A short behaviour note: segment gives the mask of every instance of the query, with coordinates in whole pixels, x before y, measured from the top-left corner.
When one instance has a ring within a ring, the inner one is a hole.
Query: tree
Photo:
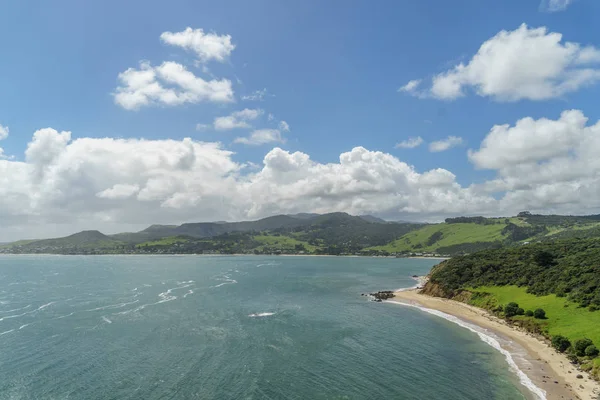
[[[525,313],[526,316],[531,317],[534,315],[533,311],[531,310],[527,310]]]
[[[599,352],[595,345],[589,345],[585,350],[585,355],[592,358],[598,356]]]
[[[570,341],[565,337],[561,335],[554,335],[551,342],[553,348],[562,353],[563,352],[567,350],[571,345]]]
[[[517,307],[516,315],[523,315],[525,314],[525,310],[524,309],[519,307],[518,309]]]
[[[574,347],[576,355],[581,356],[581,357],[585,356],[585,352],[588,347],[593,345],[593,343],[591,339],[585,338],[584,339],[580,339],[576,341],[575,340],[575,345]]]
[[[517,312],[519,308],[518,304],[514,302],[510,302],[505,306],[504,311],[506,317],[511,317],[518,314],[517,313]]]
[[[534,318],[539,319],[544,319],[546,318],[546,314],[544,310],[540,308],[539,308],[535,310],[533,314]]]

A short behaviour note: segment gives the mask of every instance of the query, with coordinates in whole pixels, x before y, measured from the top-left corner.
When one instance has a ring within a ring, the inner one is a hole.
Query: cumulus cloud
[[[135,110],[145,106],[161,105],[174,106],[189,103],[197,103],[205,101],[220,103],[233,102],[234,96],[231,81],[224,79],[219,80],[215,79],[208,81],[196,76],[182,65],[174,62],[165,62],[158,66],[152,66],[147,62],[142,62],[139,69],[130,68],[119,74],[118,78],[120,83],[114,94],[115,103],[128,110]]]
[[[422,138],[419,136],[417,137],[412,137],[400,142],[395,145],[395,148],[411,149],[419,146],[424,142]]]
[[[3,140],[7,138],[9,134],[9,128],[4,126],[0,124],[0,140]]]
[[[559,97],[596,83],[600,78],[600,50],[592,46],[586,46],[572,42],[563,42],[562,34],[548,31],[546,27],[531,28],[524,24],[512,31],[502,31],[483,43],[477,52],[467,64],[461,63],[449,70],[433,77],[431,87],[424,92],[416,92],[417,81],[412,81],[407,84],[404,91],[414,95],[434,97],[439,99],[452,100],[464,96],[469,89],[479,96],[488,97],[498,101],[541,100]]]
[[[195,53],[200,62],[207,62],[213,60],[218,62],[222,62],[226,61],[236,46],[232,44],[230,35],[219,35],[215,33],[206,33],[201,29],[194,29],[187,27],[184,31],[178,32],[163,32],[160,37],[163,42],[167,44],[180,47],[188,51]]]
[[[484,183],[476,188],[485,192],[507,192],[501,200],[506,204],[521,204],[524,209],[529,208],[548,211],[553,209],[557,212],[580,214],[591,211],[597,212],[600,205],[600,159],[597,155],[600,151],[600,122],[590,125],[582,112],[577,110],[569,110],[563,112],[557,120],[543,118],[536,120],[528,117],[517,121],[514,126],[506,125],[494,126],[482,142],[479,150],[469,150],[469,158],[476,167],[495,170],[497,174],[496,179]]]
[[[453,147],[463,144],[463,139],[460,137],[452,136],[448,136],[447,138],[442,140],[431,142],[429,145],[429,152],[442,152],[448,150]]]
[[[250,145],[254,146],[261,145],[271,143],[285,143],[285,140],[282,136],[280,131],[276,129],[259,129],[252,132],[249,137],[239,137],[234,140],[234,144],[235,143]]]
[[[452,172],[442,168],[421,171],[389,154],[358,147],[341,154],[336,162],[323,163],[312,160],[308,153],[287,151],[277,147],[267,151],[261,165],[234,161],[234,154],[218,144],[191,140],[158,140],[99,138],[73,138],[71,132],[45,128],[35,132],[21,161],[0,159],[0,218],[3,222],[0,241],[22,238],[64,235],[83,229],[98,229],[111,232],[141,229],[152,223],[178,223],[194,221],[254,219],[280,213],[345,211],[354,214],[374,213],[396,219],[438,220],[453,215],[512,215],[521,210],[582,214],[600,212],[600,122],[590,124],[581,111],[569,110],[556,119],[522,119],[511,125],[493,126],[477,150],[469,151],[469,158],[476,167],[494,170],[497,176],[481,185],[461,186]],[[281,138],[277,133],[261,134],[256,133],[254,139]]]
[[[123,199],[128,198],[134,195],[139,192],[139,186],[135,184],[116,184],[112,187],[104,190],[96,194],[97,197],[109,199]]]
[[[226,130],[230,130],[240,128],[251,128],[250,120],[251,121],[255,120],[265,112],[261,109],[247,109],[239,111],[234,112],[228,116],[218,117],[215,119],[213,124],[215,129],[221,131]]]

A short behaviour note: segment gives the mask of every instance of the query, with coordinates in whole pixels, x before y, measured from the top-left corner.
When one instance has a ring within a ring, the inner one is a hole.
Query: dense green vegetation
[[[425,288],[426,292],[451,298],[455,298],[486,309],[530,331],[543,335],[552,340],[552,345],[559,351],[566,352],[571,359],[581,364],[583,370],[589,370],[600,378],[600,362],[596,345],[600,343],[600,299],[600,239],[567,239],[569,240],[547,241],[500,249],[482,251],[466,256],[455,257],[441,263],[432,270],[429,281]]]

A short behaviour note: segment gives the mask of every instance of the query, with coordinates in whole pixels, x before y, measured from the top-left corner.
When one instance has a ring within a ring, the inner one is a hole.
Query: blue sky
[[[0,45],[3,61],[0,65],[0,125],[10,130],[1,144],[7,169],[36,163],[25,156],[35,131],[45,128],[70,132],[70,144],[84,138],[147,139],[160,144],[163,140],[191,138],[195,142],[218,143],[221,150],[235,152],[225,158],[244,167],[221,173],[222,178],[236,170],[237,187],[243,186],[245,177],[265,167],[264,157],[277,147],[291,154],[303,154],[319,165],[339,164],[340,155],[360,146],[371,152],[381,152],[421,173],[440,168],[451,172],[462,189],[510,178],[506,168],[473,161],[467,154],[468,149],[478,150],[494,125],[514,125],[522,118],[558,120],[564,110],[579,109],[593,125],[600,118],[596,102],[600,89],[595,75],[584,78],[572,88],[534,99],[530,94],[501,99],[495,89],[483,95],[476,91],[489,84],[497,88],[494,72],[484,78],[462,77],[462,96],[439,96],[425,87],[436,76],[449,72],[461,62],[467,66],[482,45],[502,31],[513,32],[526,23],[528,29],[546,28],[546,33],[562,33],[560,44],[571,42],[583,49],[589,46],[600,47],[599,3],[591,0],[549,0],[461,1],[314,1],[292,2],[260,1],[83,2],[74,0],[6,2],[0,6]],[[118,76],[129,68],[139,70],[143,60],[155,68],[165,62],[175,62],[203,80],[227,80],[231,82],[231,101],[192,101],[174,105],[160,102],[128,109],[117,103],[115,95],[124,84]],[[349,202],[322,203],[323,194],[315,194],[301,206],[285,207],[281,197],[268,207],[254,198],[252,204],[232,205],[219,194],[224,207],[221,211],[196,200],[186,214],[168,213],[159,220],[219,217],[251,218],[274,212],[346,210],[352,212],[365,211],[390,217],[439,218],[444,214],[475,212],[494,213],[483,203],[504,198],[516,186],[505,184],[502,188],[486,192],[487,199],[469,200],[461,209],[434,208],[438,211],[429,216],[427,203],[395,205],[391,199],[379,208],[363,206],[369,199],[360,196]],[[228,35],[234,48],[221,59],[201,60],[196,52],[161,40],[163,32],[181,33],[188,27],[221,37]],[[507,212],[528,206],[539,209],[577,211],[596,210],[596,204],[581,205],[567,200],[551,205],[534,200],[540,196],[534,192],[527,199],[501,208]],[[214,130],[213,120],[245,109],[262,111],[245,129]],[[291,130],[279,130],[280,140],[250,146],[235,138],[250,137],[252,130],[278,129],[278,121],[286,121]],[[99,214],[110,215],[120,206],[111,203],[82,212],[80,221],[65,220],[64,230],[94,224]],[[451,136],[459,137],[463,142],[445,151],[431,152],[428,144]],[[33,210],[25,220],[16,219],[18,227],[31,222],[31,214],[55,223],[61,218]],[[423,143],[416,148],[395,148],[396,143],[421,136]],[[418,91],[398,91],[411,80],[422,80]],[[243,98],[265,88],[268,94],[260,101],[250,101]],[[129,185],[142,190],[148,179],[133,184],[130,177],[113,185]],[[544,82],[569,79],[552,74],[539,78]],[[57,209],[69,207],[68,201],[48,200]],[[64,187],[38,189],[42,193],[65,191]],[[413,195],[411,191],[391,193],[397,199]],[[533,163],[542,167],[552,160],[537,158]],[[524,70],[514,59],[507,69]],[[141,218],[127,223],[131,227],[141,225]],[[497,85],[511,85],[503,77]],[[210,126],[197,131],[198,123]],[[195,194],[197,200],[207,194]]]

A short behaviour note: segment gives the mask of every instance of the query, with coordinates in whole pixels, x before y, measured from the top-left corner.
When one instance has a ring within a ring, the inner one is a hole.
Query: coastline
[[[393,299],[385,302],[409,306],[415,306],[444,313],[457,318],[462,321],[480,328],[484,331],[488,331],[499,337],[515,343],[526,351],[526,356],[521,359],[514,360],[519,370],[523,372],[532,383],[545,392],[545,398],[549,400],[558,399],[573,399],[590,400],[599,398],[600,390],[600,385],[588,377],[586,373],[579,372],[575,366],[571,364],[563,354],[558,353],[544,342],[530,334],[507,325],[504,321],[488,313],[482,309],[452,300],[423,295],[418,292],[419,288],[412,288],[408,290],[396,291]],[[515,349],[508,349],[503,344],[502,349],[509,352]],[[585,375],[582,380],[575,377],[579,374]]]

